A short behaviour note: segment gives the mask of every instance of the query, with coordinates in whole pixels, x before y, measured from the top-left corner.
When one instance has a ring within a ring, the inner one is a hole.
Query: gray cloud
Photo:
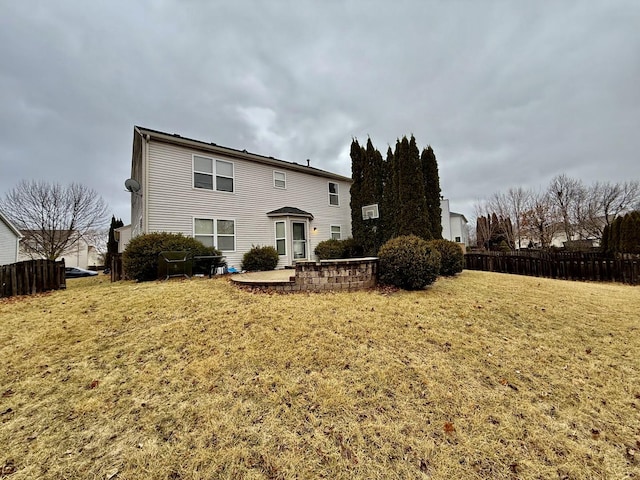
[[[0,25],[0,195],[23,179],[37,178],[63,182],[80,181],[97,190],[108,201],[116,215],[128,220],[128,196],[121,183],[129,176],[133,124],[137,124],[300,163],[309,158],[314,166],[349,175],[348,147],[352,137],[371,139],[382,152],[401,135],[413,133],[422,147],[431,144],[438,156],[443,193],[450,198],[453,208],[471,216],[473,201],[513,186],[543,187],[553,176],[563,172],[586,181],[640,178],[635,136],[640,120],[640,35],[640,5],[634,1],[485,2],[357,1],[240,2],[163,1],[144,5],[120,1],[97,4],[73,1],[51,2],[31,0],[4,4]]]

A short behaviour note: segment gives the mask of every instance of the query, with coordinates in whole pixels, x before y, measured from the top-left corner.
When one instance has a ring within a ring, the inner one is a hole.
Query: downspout
[[[144,204],[143,213],[143,233],[148,233],[148,219],[149,197],[148,193],[149,191],[148,184],[149,186],[149,151],[150,135],[145,133],[144,138],[143,148],[144,146],[143,161],[144,180],[143,193],[143,206]]]
[[[21,235],[17,237],[16,242],[16,253],[15,260],[17,263],[19,258],[20,252],[20,242],[22,238],[23,238],[21,234],[18,235]]]

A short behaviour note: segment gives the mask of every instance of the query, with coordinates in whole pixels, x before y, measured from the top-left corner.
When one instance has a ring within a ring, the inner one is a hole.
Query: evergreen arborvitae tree
[[[603,230],[602,239],[601,243],[600,248],[603,253],[610,253],[610,248],[609,244],[610,238],[610,226],[606,224]]]
[[[399,149],[395,153],[397,168],[396,172],[397,176],[398,198],[397,231],[399,235],[415,235],[426,240],[432,239],[428,226],[429,221],[424,190],[424,183],[422,177],[422,168],[420,163],[419,152],[413,134],[410,140],[405,136],[399,143]]]
[[[618,216],[614,220],[611,225],[609,246],[611,251],[615,253],[621,253],[620,237],[622,220],[622,217]]]
[[[434,239],[442,239],[441,202],[441,191],[439,179],[439,175],[437,162],[435,154],[430,144],[427,148],[423,149],[421,156],[422,171],[429,221],[429,228],[431,235]]]
[[[110,227],[108,235],[107,247],[107,251],[105,255],[105,267],[110,268],[111,266],[111,261],[113,254],[118,254],[118,243],[115,237],[115,229],[124,226],[122,219],[117,219],[112,215]]]
[[[395,161],[392,149],[388,145],[386,159],[383,163],[383,187],[382,202],[380,212],[380,216],[381,240],[383,244],[395,236],[395,224],[394,220],[396,217],[396,199],[395,178]]]
[[[383,179],[384,172],[382,156],[379,151],[375,149],[369,137],[364,154],[364,163],[363,188],[361,194],[363,205],[367,205],[378,204],[378,209],[382,201],[384,180]],[[361,244],[365,255],[372,256],[377,255],[378,250],[382,244],[382,233],[380,227],[380,218],[363,220],[364,226],[364,240]]]
[[[396,142],[395,151],[389,145],[385,160],[369,138],[365,149],[354,139],[351,146],[352,170],[351,204],[352,214],[352,229],[354,240],[363,247],[366,255],[375,255],[382,244],[395,237],[403,235],[416,235],[426,240],[441,237],[440,191],[437,164],[432,148],[426,148],[422,159],[414,135],[410,140],[405,136]],[[378,203],[380,218],[363,220],[361,214],[362,206]],[[428,208],[426,185],[430,185],[429,195],[433,198]],[[427,183],[423,171],[427,171],[430,179]],[[435,220],[430,222],[430,214]]]
[[[352,184],[350,190],[350,200],[352,227],[352,236],[355,242],[359,245],[363,245],[365,236],[364,225],[361,214],[361,209],[363,205],[362,194],[364,179],[364,163],[365,159],[364,150],[359,144],[357,139],[353,139],[351,146],[350,153],[352,165]]]
[[[620,251],[623,253],[634,253],[632,254],[640,253],[640,212],[635,211],[627,214],[623,217],[620,226]]]

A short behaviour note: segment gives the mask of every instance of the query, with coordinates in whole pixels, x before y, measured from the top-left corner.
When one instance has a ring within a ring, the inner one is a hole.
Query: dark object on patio
[[[194,264],[194,274],[199,274],[208,275],[210,278],[218,272],[218,269],[223,268],[223,273],[227,273],[227,265],[225,256],[217,255],[210,255],[206,256],[193,256]]]
[[[185,251],[161,251],[158,256],[158,277],[161,278],[167,279],[174,276],[183,276],[187,278],[191,277],[193,264],[192,253]]]

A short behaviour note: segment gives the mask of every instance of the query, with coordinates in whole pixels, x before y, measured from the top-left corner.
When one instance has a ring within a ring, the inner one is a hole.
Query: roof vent
[[[307,165],[309,168],[310,164],[310,159],[305,160],[307,161]]]

